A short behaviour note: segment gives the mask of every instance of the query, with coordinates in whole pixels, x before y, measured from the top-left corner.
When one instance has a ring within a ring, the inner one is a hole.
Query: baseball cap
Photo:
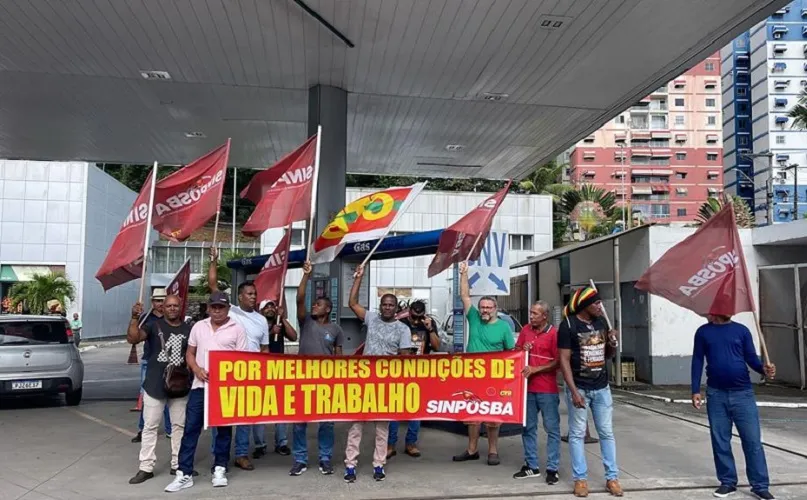
[[[208,301],[208,305],[216,305],[229,306],[230,304],[229,298],[227,294],[220,291],[216,291],[211,294]]]
[[[258,309],[260,310],[264,309],[267,305],[276,305],[276,303],[274,300],[268,299],[270,300],[265,300],[261,301],[261,302]]]
[[[152,293],[151,299],[165,299],[167,295],[166,296],[166,292],[165,288],[155,288]]]

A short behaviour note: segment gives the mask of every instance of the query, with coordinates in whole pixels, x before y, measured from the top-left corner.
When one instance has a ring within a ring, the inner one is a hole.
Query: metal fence
[[[804,388],[807,383],[805,379],[805,364],[807,364],[805,338],[807,291],[807,263],[794,265],[759,266],[760,315],[760,322],[771,360],[777,367],[777,380]]]
[[[527,324],[529,318],[528,287],[528,275],[519,275],[510,278],[510,294],[507,296],[498,297],[499,307],[513,316],[523,325]]]

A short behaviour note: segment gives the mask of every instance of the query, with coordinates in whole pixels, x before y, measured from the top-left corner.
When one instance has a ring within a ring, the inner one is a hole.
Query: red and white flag
[[[512,181],[508,181],[507,185],[498,192],[492,195],[458,221],[444,229],[440,237],[437,251],[428,269],[428,277],[432,277],[449,268],[453,263],[457,263],[467,259],[472,260],[478,259],[484,246],[484,242],[491,228],[493,219],[508,192]],[[475,246],[471,252],[473,246],[478,237],[480,243]]]
[[[143,253],[145,240],[147,233],[147,219],[149,210],[149,201],[153,170],[152,170],[132,206],[109,250],[108,254],[95,276],[101,283],[104,291],[141,277],[143,268]]]
[[[282,295],[286,272],[288,267],[291,238],[291,230],[287,229],[283,237],[273,252],[269,255],[267,260],[254,282],[257,292],[257,302],[259,303],[265,300],[272,300],[278,303]]]
[[[733,206],[728,204],[723,209],[712,217],[693,234],[670,249],[644,273],[636,284],[636,288],[661,297],[703,316],[710,314],[729,316],[742,312],[755,310],[751,286],[743,251],[736,224]]]
[[[314,135],[294,151],[284,157],[270,168],[254,176],[250,182],[240,193],[241,198],[246,198],[256,204],[256,208],[242,229],[243,234],[250,236],[259,236],[268,229],[288,226],[294,222],[308,220],[311,215],[311,202],[318,135]]]
[[[186,240],[193,232],[206,224],[220,210],[230,146],[230,140],[226,143],[174,173],[158,181],[155,192],[152,226],[161,234],[172,241],[178,242]]]

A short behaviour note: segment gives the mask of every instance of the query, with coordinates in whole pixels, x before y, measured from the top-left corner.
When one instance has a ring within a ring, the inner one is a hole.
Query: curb
[[[81,353],[98,348],[98,346],[94,345],[88,345],[90,346],[86,346],[78,348],[79,352]]]
[[[635,396],[675,404],[691,404],[691,400],[687,399],[676,399],[660,396],[619,389],[617,389],[621,392]],[[779,408],[796,409],[807,409],[807,403],[793,403],[779,402],[757,401],[757,407]],[[704,397],[703,402],[706,403],[706,398]]]

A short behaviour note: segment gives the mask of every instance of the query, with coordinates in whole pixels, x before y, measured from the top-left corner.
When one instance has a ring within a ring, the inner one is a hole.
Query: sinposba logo
[[[497,415],[495,416],[514,415],[512,402],[467,401],[463,400],[458,401],[442,400],[429,400],[426,406],[426,412],[430,414],[453,414],[455,415],[464,413],[472,415]]]
[[[180,193],[173,195],[162,201],[155,200],[154,210],[157,216],[162,216],[167,213],[189,206],[200,200],[205,193],[223,182],[224,176],[224,170],[219,170],[215,176],[202,176],[199,182],[195,185]],[[124,227],[147,220],[148,210],[148,203],[142,203],[131,209],[124,222]]]
[[[727,273],[732,272],[739,263],[739,257],[736,250],[727,251],[725,246],[718,246],[711,251],[705,258],[703,267],[689,278],[685,284],[679,286],[680,292],[689,297],[695,296],[715,282],[717,282],[725,277]]]

